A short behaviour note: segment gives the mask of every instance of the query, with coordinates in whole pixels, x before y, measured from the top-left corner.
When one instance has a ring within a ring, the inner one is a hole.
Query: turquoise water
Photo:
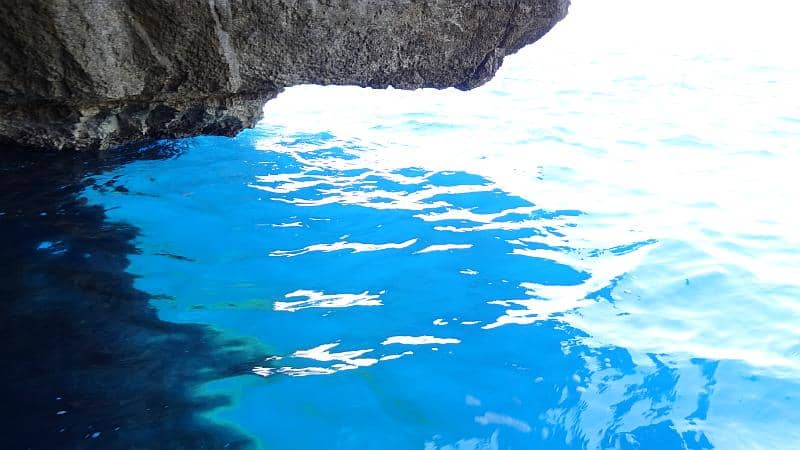
[[[124,269],[164,323],[203,326],[177,349],[160,353],[163,339],[148,336],[157,360],[176,360],[169,374],[198,359],[211,367],[228,356],[207,350],[222,335],[255,353],[234,369],[190,380],[189,397],[219,400],[196,410],[203,422],[242,438],[208,445],[278,449],[746,449],[795,450],[800,442],[800,184],[796,179],[800,161],[800,64],[768,54],[682,49],[652,53],[623,38],[624,46],[567,50],[559,29],[536,46],[510,58],[495,80],[474,91],[376,91],[346,87],[295,87],[268,104],[260,126],[232,138],[205,137],[180,141],[180,151],[166,158],[136,159],[82,176],[87,182],[77,195],[103,210],[105,223],[135,226]],[[145,392],[155,373],[121,360],[114,378],[129,379]],[[121,429],[95,427],[77,437],[99,445],[127,426],[120,417]],[[66,238],[38,238],[36,252],[59,254]],[[155,433],[150,444],[190,428],[182,421]]]
[[[136,287],[158,297],[151,302],[166,322],[207,324],[229,336],[257,341],[265,353],[246,373],[202,385],[197,394],[229,396],[229,404],[206,413],[213,420],[239,429],[264,448],[587,449],[795,449],[800,439],[800,254],[797,169],[800,165],[800,110],[796,101],[798,69],[700,53],[671,55],[657,67],[631,63],[630,53],[554,58],[543,45],[510,59],[496,80],[473,92],[410,92],[311,87],[292,88],[266,107],[266,120],[235,138],[197,138],[173,159],[133,162],[95,178],[126,187],[124,191],[86,189],[89,201],[104,206],[110,219],[135,224],[142,232],[135,242],[141,253],[130,257]]]

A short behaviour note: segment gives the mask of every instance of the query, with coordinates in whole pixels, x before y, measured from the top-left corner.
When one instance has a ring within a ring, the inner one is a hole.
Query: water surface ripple
[[[134,161],[93,174],[79,195],[104,213],[90,223],[130,223],[138,231],[118,238],[137,247],[125,250],[125,290],[147,296],[162,323],[192,326],[199,340],[245,339],[247,352],[221,365],[197,362],[223,359],[206,346],[185,364],[206,374],[180,385],[195,397],[227,399],[222,407],[200,411],[203,426],[220,426],[232,433],[228,443],[265,448],[584,449],[796,449],[800,436],[800,218],[798,214],[800,154],[800,65],[765,53],[736,55],[702,49],[654,54],[627,47],[599,52],[596,47],[568,54],[548,39],[510,59],[495,81],[469,94],[449,90],[408,92],[306,86],[290,89],[267,107],[265,122],[233,139],[204,137],[183,141],[184,149],[177,157]],[[45,233],[35,245],[39,255],[57,255],[69,241]]]
[[[213,420],[236,425],[267,448],[639,448],[644,449],[791,448],[800,438],[796,428],[800,387],[800,257],[794,201],[799,197],[794,175],[800,155],[787,136],[798,136],[797,109],[739,112],[734,121],[717,108],[700,125],[686,104],[664,103],[656,119],[635,115],[642,110],[631,88],[644,82],[638,78],[599,78],[596,83],[538,80],[537,90],[525,89],[531,78],[522,65],[468,96],[455,92],[379,92],[311,87],[292,89],[267,107],[267,121],[234,139],[199,138],[175,160],[135,162],[103,176],[125,187],[125,192],[86,190],[89,200],[104,205],[112,218],[136,224],[142,231],[130,268],[139,289],[166,299],[153,301],[163,321],[207,324],[234,336],[256,338],[268,351],[248,375],[206,384],[202,392],[233,396],[230,406],[214,411]],[[791,73],[753,68],[742,73],[751,79],[788,77]],[[693,57],[680,63],[702,69],[708,62]],[[751,94],[730,92],[733,101],[747,103]],[[712,89],[727,89],[718,79]],[[493,116],[486,111],[512,111]]]

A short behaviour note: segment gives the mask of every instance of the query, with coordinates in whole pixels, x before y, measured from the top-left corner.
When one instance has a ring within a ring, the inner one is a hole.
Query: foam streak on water
[[[232,404],[215,412],[212,419],[237,425],[267,448],[581,449],[795,449],[800,439],[800,398],[800,229],[798,168],[800,164],[800,67],[768,53],[724,53],[727,49],[634,47],[623,34],[606,36],[606,48],[568,48],[555,32],[536,47],[510,59],[495,81],[467,95],[453,90],[408,92],[316,87],[292,88],[267,107],[265,122],[233,139],[198,137],[178,159],[133,163],[103,176],[125,186],[127,191],[85,192],[91,201],[104,205],[113,219],[131,222],[143,230],[129,271],[138,276],[137,288],[175,300],[154,301],[163,320],[209,324],[227,334],[257,338],[270,352],[252,374],[208,384],[206,391],[234,396]],[[590,24],[593,9],[577,6],[562,31]]]

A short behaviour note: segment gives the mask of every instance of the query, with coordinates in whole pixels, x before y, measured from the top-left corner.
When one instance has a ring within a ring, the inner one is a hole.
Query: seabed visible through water
[[[2,448],[514,449],[796,449],[800,436],[800,255],[797,169],[800,165],[800,105],[796,103],[800,66],[782,56],[697,50],[665,54],[642,50],[621,37],[614,50],[578,49],[567,57],[556,33],[508,60],[497,79],[474,91],[382,91],[304,86],[290,89],[268,105],[264,122],[234,138],[206,137],[133,146],[97,155],[39,154],[6,149],[0,152],[1,336]]]

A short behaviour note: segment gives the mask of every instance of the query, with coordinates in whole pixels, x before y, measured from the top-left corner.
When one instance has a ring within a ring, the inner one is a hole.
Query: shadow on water
[[[151,296],[133,287],[134,277],[126,272],[129,255],[138,252],[133,242],[139,231],[129,224],[109,222],[102,207],[90,205],[80,197],[81,190],[93,183],[91,176],[138,159],[160,159],[178,156],[180,144],[157,144],[142,148],[132,148],[105,155],[45,154],[0,147],[0,257],[3,265],[0,274],[0,390],[3,396],[0,411],[4,431],[0,436],[0,447],[7,449],[108,448],[251,448],[255,442],[237,430],[210,423],[198,414],[227,403],[227,397],[195,395],[195,389],[205,382],[247,372],[263,355],[252,342],[228,339],[206,326],[168,323],[160,320],[148,302]]]

